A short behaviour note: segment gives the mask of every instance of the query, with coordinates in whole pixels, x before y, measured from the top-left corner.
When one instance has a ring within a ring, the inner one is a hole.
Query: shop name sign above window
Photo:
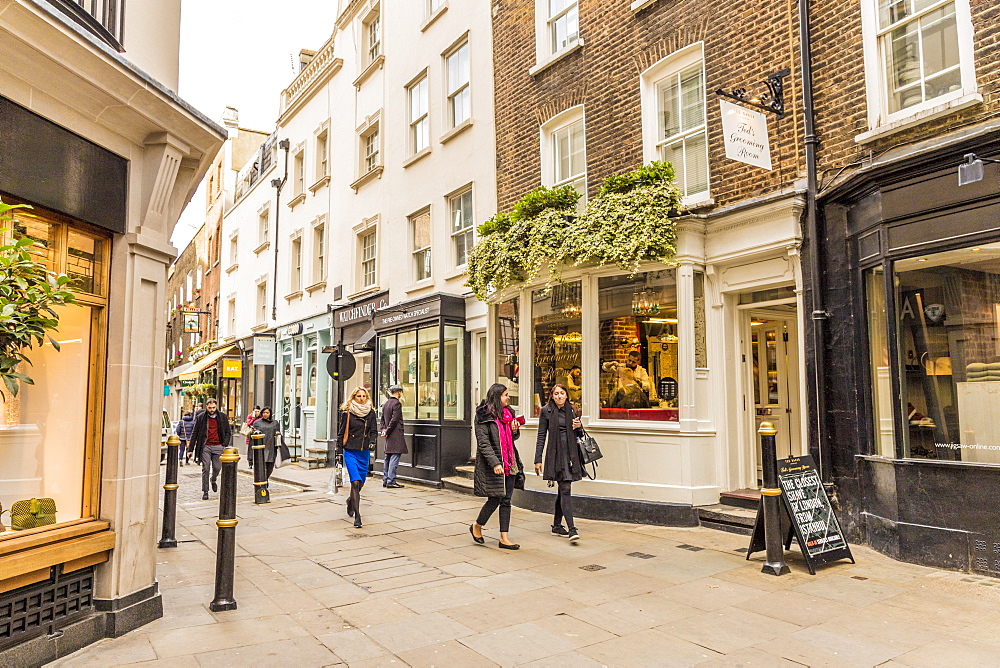
[[[768,170],[772,169],[766,119],[764,114],[724,100],[720,100],[726,157],[738,161]]]
[[[388,306],[388,293],[384,293],[338,310],[334,312],[334,326],[340,328],[363,321],[370,319],[373,313]]]
[[[406,308],[388,310],[375,316],[374,322],[374,326],[376,330],[386,329],[403,323],[431,318],[440,315],[441,311],[441,302],[436,300],[422,304],[416,305]]]

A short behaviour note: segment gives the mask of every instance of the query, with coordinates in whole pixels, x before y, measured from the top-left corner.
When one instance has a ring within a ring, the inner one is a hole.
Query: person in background
[[[566,386],[569,394],[569,400],[575,405],[579,406],[581,401],[582,393],[582,371],[580,366],[574,365],[570,370],[567,380]]]
[[[176,425],[175,432],[181,442],[178,450],[179,464],[184,465],[190,462],[190,458],[192,451],[189,447],[194,428],[194,419],[191,412],[185,412],[182,418]]]
[[[640,364],[640,353],[635,350],[629,352],[624,366],[631,371],[635,384],[645,393],[647,397],[652,397],[652,385],[648,374],[645,369]]]
[[[568,398],[569,394],[564,386],[557,384],[551,390],[549,401],[540,411],[534,462],[535,473],[558,485],[552,529],[552,534],[568,537],[574,544],[580,537],[574,521],[571,492],[571,483],[582,479],[582,465],[575,437],[583,435],[581,423],[578,412]],[[561,524],[564,517],[568,526],[568,530]]]
[[[348,471],[351,482],[351,490],[347,505],[348,515],[354,517],[354,526],[358,528],[362,527],[360,504],[360,493],[368,474],[370,459],[370,452],[374,447],[378,434],[376,413],[372,405],[370,394],[364,387],[357,387],[342,406],[338,421],[338,444],[343,450],[344,465]]]
[[[500,549],[517,550],[520,546],[511,542],[509,538],[509,529],[511,513],[511,499],[515,488],[524,489],[524,470],[514,442],[519,436],[519,423],[509,405],[509,392],[503,384],[494,384],[489,389],[485,398],[476,409],[475,430],[477,449],[474,479],[474,492],[476,496],[487,498],[474,524],[470,525],[470,531],[475,543],[484,544],[483,527],[499,507],[500,538],[499,545]]]
[[[266,407],[259,411],[259,416],[252,424],[253,429],[265,436],[263,440],[264,448],[265,480],[269,479],[275,465],[277,454],[279,448],[287,450],[281,430],[280,422],[274,419],[271,407]]]
[[[231,441],[232,436],[230,421],[226,414],[218,410],[218,402],[215,398],[206,400],[205,411],[196,416],[191,441],[194,452],[195,464],[202,464],[202,476],[203,500],[208,500],[209,482],[214,493],[218,491],[217,479],[221,468],[221,462],[220,457],[224,449]]]
[[[259,419],[262,413],[260,406],[255,406],[251,412],[247,417],[245,421],[246,426],[252,427],[257,419]],[[247,454],[247,458],[250,468],[253,469],[252,444],[250,436],[246,436]]]
[[[385,462],[383,481],[383,486],[389,488],[400,488],[405,487],[396,481],[396,472],[402,454],[407,454],[408,450],[405,441],[401,401],[403,394],[403,388],[398,385],[392,385],[388,391],[390,397],[382,407],[380,435],[384,438],[385,444],[384,448]]]

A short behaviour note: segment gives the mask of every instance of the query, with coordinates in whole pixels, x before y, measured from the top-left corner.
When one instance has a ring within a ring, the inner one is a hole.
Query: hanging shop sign
[[[222,361],[223,368],[222,373],[223,378],[242,378],[242,360],[229,360],[227,359]]]
[[[200,314],[197,312],[183,312],[183,321],[184,333],[200,333]]]
[[[815,566],[847,558],[855,562],[811,456],[799,456],[777,461],[778,479],[782,494],[780,526],[784,545],[789,546],[794,535],[811,574],[815,574]],[[747,556],[753,553],[766,549],[763,524],[763,504],[760,504]]]
[[[772,170],[766,118],[765,114],[724,100],[720,100],[726,157],[767,170]]]
[[[273,366],[276,362],[276,340],[274,334],[268,334],[264,335],[254,334],[253,361],[254,366]]]
[[[179,383],[182,388],[187,387],[194,385],[197,381],[196,374],[192,374],[193,377],[189,378],[180,378]]]
[[[171,389],[169,384],[164,384],[163,387],[163,397],[167,397],[171,396]]]

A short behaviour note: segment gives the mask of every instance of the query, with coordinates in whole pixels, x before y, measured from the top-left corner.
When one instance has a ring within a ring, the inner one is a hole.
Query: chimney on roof
[[[234,129],[238,127],[238,110],[232,106],[227,106],[222,116],[222,123],[228,128]]]
[[[316,51],[306,49],[302,49],[299,53],[299,70],[300,72],[312,61],[316,54]]]

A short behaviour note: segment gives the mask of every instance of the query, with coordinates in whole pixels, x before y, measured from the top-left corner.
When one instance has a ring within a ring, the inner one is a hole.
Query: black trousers
[[[499,515],[500,531],[505,533],[509,531],[511,511],[511,499],[513,494],[516,475],[504,475],[505,496],[499,497],[488,497],[482,508],[476,521],[481,526],[485,525],[499,506]]]
[[[558,491],[555,503],[554,520],[553,524],[557,525],[561,525],[564,516],[568,527],[574,528],[574,518],[572,505],[571,486],[571,481],[557,481]]]

